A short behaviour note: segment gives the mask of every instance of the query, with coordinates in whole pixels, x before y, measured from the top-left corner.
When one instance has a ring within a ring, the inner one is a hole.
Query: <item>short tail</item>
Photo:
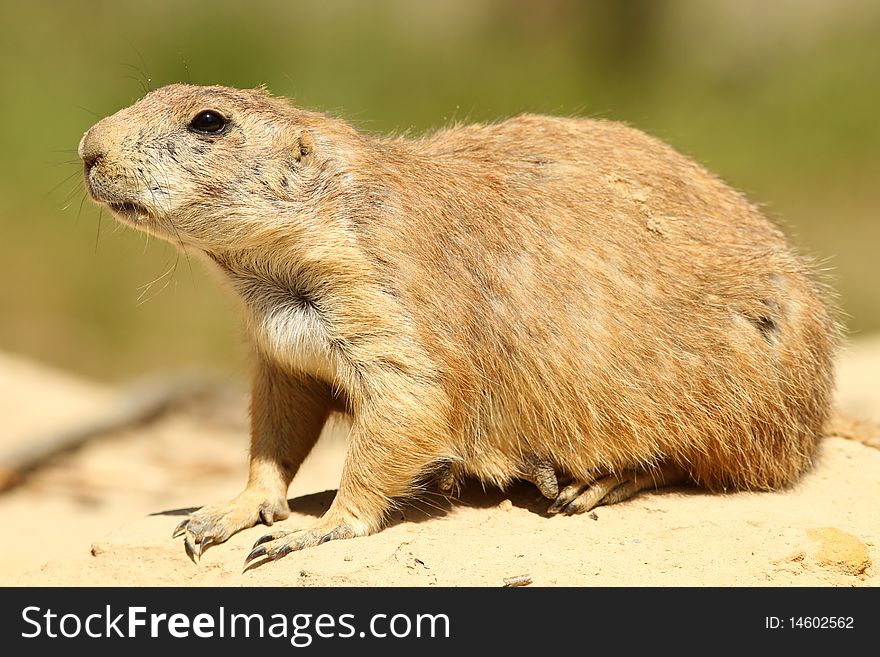
[[[824,425],[823,434],[827,436],[835,436],[857,441],[870,447],[880,449],[880,424],[869,420],[857,419],[843,414],[839,411],[835,411]]]

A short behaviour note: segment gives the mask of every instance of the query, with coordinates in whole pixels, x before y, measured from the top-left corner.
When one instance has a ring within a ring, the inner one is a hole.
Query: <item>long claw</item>
[[[270,542],[275,540],[289,533],[294,533],[292,532],[273,532],[262,536],[254,543],[253,547],[256,547],[262,544]],[[298,529],[293,531],[299,531]]]
[[[300,550],[304,547],[302,543],[298,543],[296,548],[294,548],[289,544],[284,545],[273,554],[271,558],[274,560],[277,560],[295,550]]]
[[[186,518],[177,525],[173,531],[172,538],[177,538],[184,534],[187,526],[191,518]]]
[[[258,558],[266,555],[268,551],[265,545],[260,545],[252,550],[246,558],[244,564],[246,566],[254,560]]]
[[[213,537],[207,537],[200,542],[200,555],[204,553],[208,548],[210,546],[217,544],[217,540]]]
[[[187,536],[184,542],[187,555],[191,558],[194,563],[198,563],[198,556],[194,546],[190,540],[189,536]]]
[[[275,540],[275,536],[272,534],[267,534],[262,536],[256,541],[252,547],[255,548],[258,546]]]

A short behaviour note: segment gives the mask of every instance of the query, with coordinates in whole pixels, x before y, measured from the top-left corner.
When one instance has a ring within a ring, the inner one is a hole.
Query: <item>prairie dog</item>
[[[89,192],[125,222],[204,255],[240,299],[254,353],[250,463],[248,485],[235,499],[199,509],[176,528],[194,555],[242,529],[288,516],[287,488],[332,411],[352,416],[350,443],[338,492],[327,513],[304,531],[267,533],[247,559],[275,559],[308,546],[377,532],[395,503],[412,495],[428,473],[440,470],[447,489],[463,474],[502,487],[517,478],[531,479],[552,501],[550,512],[574,513],[627,498],[642,489],[687,482],[710,489],[773,489],[792,483],[808,466],[829,411],[838,330],[810,268],[755,206],[700,166],[635,128],[609,121],[524,115],[495,124],[457,126],[417,139],[365,136],[342,120],[302,109],[262,91],[170,84],[94,125],[79,145]]]

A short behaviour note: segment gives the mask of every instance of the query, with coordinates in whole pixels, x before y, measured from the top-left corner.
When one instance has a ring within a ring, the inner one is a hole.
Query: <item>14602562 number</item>
[[[790,617],[790,627],[802,629],[852,629],[854,624],[854,617]]]

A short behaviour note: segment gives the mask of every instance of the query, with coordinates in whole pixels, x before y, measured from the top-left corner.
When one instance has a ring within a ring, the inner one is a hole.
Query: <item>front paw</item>
[[[181,522],[174,530],[172,538],[183,536],[186,553],[195,561],[210,546],[224,542],[236,532],[253,526],[261,522],[270,525],[289,516],[290,512],[286,499],[268,500],[263,497],[242,494],[231,501],[207,506],[200,509]]]
[[[270,561],[277,560],[292,552],[319,545],[331,540],[347,539],[365,535],[369,533],[364,529],[359,531],[354,529],[347,523],[336,524],[320,521],[312,528],[307,530],[281,531],[268,533],[256,541],[250,554],[246,557],[244,565],[246,570],[249,566],[256,567]]]

